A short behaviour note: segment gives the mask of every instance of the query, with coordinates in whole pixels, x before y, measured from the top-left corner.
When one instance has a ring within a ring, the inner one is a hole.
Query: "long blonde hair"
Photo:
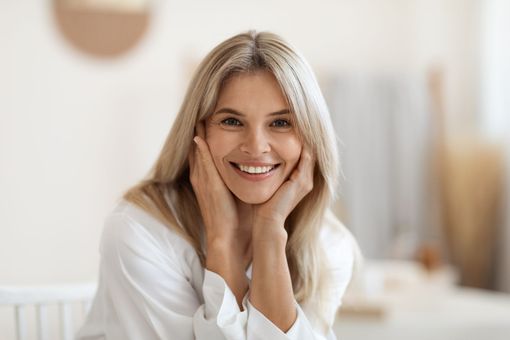
[[[303,142],[310,146],[316,158],[313,190],[299,203],[286,220],[285,227],[289,235],[286,251],[295,297],[298,302],[308,302],[319,306],[326,302],[328,274],[325,262],[325,255],[319,243],[319,235],[325,213],[334,198],[339,174],[339,164],[336,139],[326,104],[312,70],[303,57],[280,37],[272,33],[251,31],[235,36],[218,45],[205,58],[198,67],[192,79],[179,112],[158,159],[146,179],[125,193],[124,198],[139,206],[186,239],[195,249],[205,268],[205,256],[203,248],[203,223],[197,201],[189,179],[188,153],[191,148],[195,125],[213,112],[222,84],[232,75],[241,72],[253,72],[259,70],[267,70],[275,76],[295,118],[298,133]]]

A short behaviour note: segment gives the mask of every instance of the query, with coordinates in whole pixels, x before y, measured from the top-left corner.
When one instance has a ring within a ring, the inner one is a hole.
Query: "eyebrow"
[[[213,115],[219,114],[222,113],[228,113],[239,116],[244,116],[246,115],[242,113],[231,108],[225,107],[226,108],[222,108],[213,113]],[[269,113],[268,116],[274,116],[287,114],[291,113],[289,109],[284,109],[275,112]]]

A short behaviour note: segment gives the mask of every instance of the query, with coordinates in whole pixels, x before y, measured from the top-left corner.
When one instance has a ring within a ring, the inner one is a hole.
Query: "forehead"
[[[215,111],[224,107],[228,107],[247,114],[252,113],[264,113],[273,112],[289,108],[287,101],[274,75],[268,71],[262,70],[256,72],[246,73],[239,73],[232,76],[226,80],[221,89],[217,101]]]

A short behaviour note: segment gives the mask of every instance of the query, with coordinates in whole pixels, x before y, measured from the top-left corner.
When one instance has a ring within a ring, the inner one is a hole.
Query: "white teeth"
[[[247,166],[239,164],[237,164],[241,171],[246,172],[251,174],[255,174],[266,173],[273,169],[275,167],[273,166],[265,166],[259,167]]]

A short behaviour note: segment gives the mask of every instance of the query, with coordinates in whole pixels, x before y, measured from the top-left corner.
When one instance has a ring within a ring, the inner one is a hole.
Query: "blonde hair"
[[[279,36],[268,32],[249,31],[235,36],[218,45],[205,58],[198,67],[192,79],[179,112],[158,159],[147,177],[124,195],[125,199],[141,207],[185,238],[195,249],[204,267],[205,257],[203,249],[203,224],[198,204],[189,179],[188,153],[191,148],[195,125],[213,112],[222,84],[235,73],[263,70],[271,72],[277,80],[294,116],[298,133],[303,142],[310,146],[316,158],[313,189],[290,214],[284,224],[289,236],[286,251],[295,297],[298,302],[308,302],[319,307],[325,304],[328,297],[327,285],[329,278],[324,254],[319,242],[319,235],[325,213],[334,198],[339,174],[339,164],[336,139],[326,104],[312,70],[303,57]]]

